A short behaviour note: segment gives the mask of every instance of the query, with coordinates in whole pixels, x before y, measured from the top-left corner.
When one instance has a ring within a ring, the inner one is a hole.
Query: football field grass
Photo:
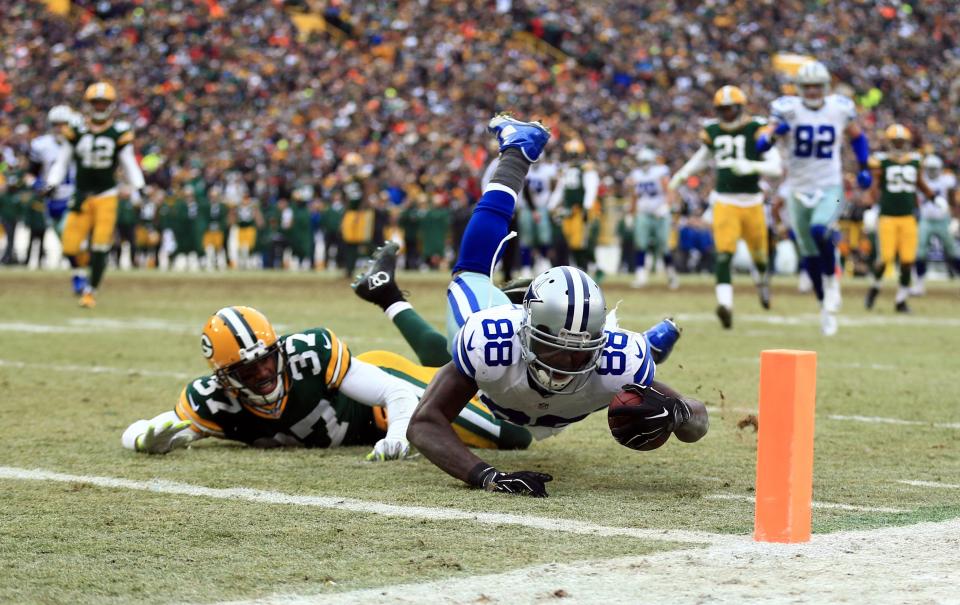
[[[366,448],[261,451],[211,439],[166,456],[138,455],[120,447],[120,435],[129,423],[172,409],[183,385],[208,371],[200,353],[199,332],[208,316],[224,305],[243,304],[261,309],[281,331],[327,326],[355,353],[383,348],[416,358],[380,310],[356,298],[344,280],[327,275],[244,273],[221,275],[111,272],[94,310],[78,309],[65,273],[3,271],[0,284],[0,603],[213,602],[278,594],[320,594],[502,572],[533,565],[594,560],[696,548],[696,535],[747,536],[752,532],[756,434],[748,418],[756,409],[759,352],[779,347],[818,352],[813,522],[815,534],[883,528],[960,518],[960,295],[956,283],[933,285],[908,316],[894,315],[891,282],[872,313],[862,310],[863,284],[847,282],[839,335],[821,337],[813,296],[796,294],[793,280],[776,281],[772,311],[762,312],[744,278],[737,282],[735,329],[723,332],[715,318],[712,282],[694,277],[673,293],[660,286],[633,291],[621,277],[603,284],[609,308],[622,299],[618,313],[622,327],[641,331],[667,315],[676,316],[685,331],[671,358],[657,369],[657,379],[708,403],[711,429],[701,443],[683,444],[674,439],[655,452],[637,453],[613,442],[602,412],[520,452],[483,452],[486,459],[503,470],[540,470],[554,475],[547,500],[507,497],[469,489],[421,459],[381,464],[363,462]],[[443,326],[445,276],[413,274],[399,278],[414,305],[434,325]]]

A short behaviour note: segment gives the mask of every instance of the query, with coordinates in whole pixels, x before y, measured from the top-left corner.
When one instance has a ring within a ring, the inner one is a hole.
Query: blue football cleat
[[[496,135],[500,145],[499,149],[500,153],[509,148],[518,148],[529,162],[533,163],[539,159],[543,149],[550,137],[550,130],[538,122],[525,122],[517,120],[506,114],[499,114],[490,120],[488,130]]]
[[[76,296],[81,296],[84,292],[88,284],[86,276],[80,275],[73,275],[72,278],[72,287],[73,291]]]
[[[648,342],[655,363],[659,364],[666,360],[672,351],[674,346],[681,336],[681,331],[671,317],[663,320],[648,330],[643,333]]]

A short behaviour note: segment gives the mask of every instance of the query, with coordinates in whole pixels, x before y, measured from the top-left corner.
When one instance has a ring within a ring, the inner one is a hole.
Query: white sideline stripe
[[[927,427],[960,430],[960,423],[940,423],[884,417],[853,415],[843,415],[831,414],[824,417],[828,419],[839,421],[848,421],[870,423],[917,426],[923,426]],[[754,408],[715,406],[705,406],[708,412],[713,413],[729,412],[742,413],[758,414],[758,410]]]
[[[903,317],[895,316],[855,317],[845,316],[841,314],[838,318],[839,324],[844,327],[887,327],[891,325],[908,326],[960,327],[960,319],[953,317]],[[737,320],[742,322],[766,324],[782,326],[810,326],[819,325],[819,314],[800,314],[787,316],[766,314],[746,314],[737,316]],[[714,314],[689,313],[679,313],[674,318],[679,322],[716,323],[717,319]]]
[[[828,509],[861,512],[900,513],[906,513],[913,512],[912,509],[905,509],[886,507],[873,507],[853,505],[838,503],[812,501],[812,507],[819,509]],[[734,494],[711,494],[702,496],[706,500],[722,500],[743,501],[752,503],[756,500],[754,496]]]
[[[604,526],[570,519],[550,518],[502,513],[473,512],[450,508],[393,505],[379,502],[332,496],[308,496],[240,487],[228,488],[215,488],[159,479],[144,481],[113,477],[67,474],[44,470],[0,466],[0,479],[65,482],[87,484],[108,488],[117,488],[151,492],[275,504],[286,504],[439,521],[447,520],[470,521],[485,525],[513,525],[545,530],[596,536],[622,536],[648,540],[701,544],[710,544],[745,541],[749,537],[694,531]]]
[[[56,364],[34,363],[12,360],[0,359],[0,367],[7,367],[28,368],[77,373],[87,372],[92,373],[115,374],[131,376],[144,376],[167,377],[186,379],[195,377],[195,375],[179,372],[152,370],[146,370],[134,368],[120,368],[104,366],[89,366],[66,364]]]
[[[960,489],[960,484],[954,484],[917,480],[901,480],[897,483],[920,487],[926,487],[948,489]]]
[[[868,603],[872,605],[936,603],[957,603],[956,572],[960,565],[960,519],[942,522],[814,535],[808,544],[761,543],[749,541],[714,545],[701,549],[684,549],[605,560],[542,564],[505,572],[347,591],[309,594],[273,594],[246,601],[229,601],[218,605],[357,605],[498,603],[629,604],[646,601],[656,587],[670,587],[660,592],[672,604],[722,603],[727,604]]]
[[[876,423],[902,425],[923,426],[951,429],[960,429],[960,423],[940,423],[900,419],[894,418],[853,415],[828,415],[828,419],[843,421],[852,421],[870,423]]]

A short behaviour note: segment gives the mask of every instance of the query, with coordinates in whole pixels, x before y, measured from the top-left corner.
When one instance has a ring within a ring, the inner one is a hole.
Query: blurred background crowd
[[[498,110],[541,120],[555,132],[554,154],[575,138],[600,176],[600,244],[629,245],[623,210],[632,197],[623,187],[641,146],[652,147],[674,171],[698,148],[699,119],[711,116],[714,90],[735,83],[747,93],[749,112],[766,116],[769,102],[785,91],[790,56],[815,56],[832,70],[835,90],[855,98],[867,133],[877,146],[882,128],[896,121],[909,125],[919,149],[940,154],[951,171],[960,161],[960,12],[952,0],[734,0],[633,2],[552,0],[439,1],[207,0],[75,0],[68,15],[56,15],[41,1],[13,0],[0,4],[0,100],[3,190],[0,206],[5,233],[18,223],[28,233],[47,229],[42,206],[23,178],[29,141],[46,130],[46,111],[60,103],[78,107],[85,86],[98,79],[114,83],[118,92],[117,115],[134,125],[136,150],[150,187],[143,203],[123,205],[117,231],[132,264],[164,266],[182,255],[199,266],[217,230],[235,242],[234,229],[255,227],[257,236],[241,259],[234,244],[204,261],[211,266],[350,266],[374,244],[390,236],[406,243],[410,268],[447,266],[481,186],[481,176],[494,155],[485,123]],[[710,176],[690,179],[675,201],[678,227],[706,232],[701,220]],[[343,225],[345,213],[362,210],[361,224]],[[2,261],[19,261],[8,245]],[[698,252],[709,256],[709,243],[697,243]]]

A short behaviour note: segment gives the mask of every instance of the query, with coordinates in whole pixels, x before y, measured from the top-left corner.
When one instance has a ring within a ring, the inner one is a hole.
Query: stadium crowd
[[[787,81],[773,65],[776,53],[812,55],[830,66],[836,88],[856,98],[868,136],[878,146],[883,128],[896,121],[909,126],[920,149],[938,153],[952,171],[960,162],[960,15],[949,0],[910,2],[851,0],[816,4],[802,0],[633,3],[556,0],[537,2],[295,2],[238,0],[76,1],[70,18],[53,15],[39,2],[16,0],[0,7],[3,63],[0,67],[0,129],[5,187],[1,211],[6,230],[19,219],[33,232],[41,228],[40,209],[22,177],[29,140],[46,130],[45,114],[63,102],[78,108],[85,85],[99,79],[114,83],[119,93],[117,115],[133,123],[136,150],[151,190],[144,205],[126,207],[118,230],[151,264],[165,244],[168,252],[202,253],[209,225],[229,231],[241,204],[253,203],[262,263],[274,267],[287,249],[306,264],[337,252],[349,270],[355,260],[342,249],[380,241],[393,227],[406,228],[410,265],[442,266],[480,193],[481,174],[491,158],[484,122],[502,109],[538,118],[553,129],[559,144],[578,138],[601,178],[600,201],[623,206],[630,199],[622,186],[641,146],[652,146],[674,171],[699,147],[697,118],[711,115],[713,91],[730,82],[745,90],[749,110],[762,116]],[[691,180],[680,193],[691,228],[704,230],[695,217],[703,212],[709,176]],[[346,234],[341,223],[352,207],[347,183],[361,182],[368,223]],[[304,9],[322,15],[326,30],[302,36],[291,16]],[[312,233],[322,233],[327,254],[314,254]],[[213,204],[224,204],[223,218],[209,215]]]

